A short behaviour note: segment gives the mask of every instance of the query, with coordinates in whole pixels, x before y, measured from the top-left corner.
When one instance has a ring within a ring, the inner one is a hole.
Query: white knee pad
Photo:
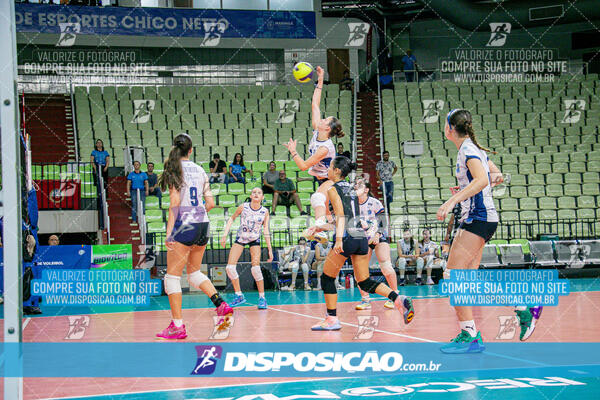
[[[251,268],[251,272],[256,282],[263,280],[263,274],[262,274],[260,265],[256,265],[258,266],[252,266]]]
[[[173,275],[167,274],[164,277],[164,283],[165,293],[168,295],[176,293],[180,293],[182,292],[181,287],[181,278],[182,277]]]
[[[298,271],[299,267],[299,263],[295,262],[294,261],[291,265],[291,269],[293,273],[296,273]]]
[[[395,274],[395,272],[392,266],[392,265],[391,261],[385,261],[387,262],[380,263],[380,268],[383,275],[386,276],[390,275]]]
[[[304,275],[308,275],[309,269],[309,268],[308,264],[304,263],[303,265],[302,263],[302,270]]]
[[[237,268],[236,265],[227,265],[226,268],[226,273],[230,280],[234,280],[239,278],[239,276],[237,272]]]
[[[208,278],[204,273],[199,270],[187,276],[190,284],[191,285],[196,288],[199,288],[202,283],[208,280]]]
[[[446,269],[448,268],[444,269],[443,275],[443,279],[450,279],[451,275],[450,273],[450,269]]]
[[[325,207],[325,204],[327,199],[325,195],[321,193],[317,192],[315,192],[315,193],[311,195],[311,200],[310,198],[311,206],[314,208],[321,206],[321,207]]]
[[[406,258],[399,258],[398,261],[398,268],[402,270],[405,270],[406,268]]]
[[[432,268],[433,263],[434,259],[434,256],[432,255],[428,255],[430,256],[426,256],[426,260],[425,264],[426,268]]]

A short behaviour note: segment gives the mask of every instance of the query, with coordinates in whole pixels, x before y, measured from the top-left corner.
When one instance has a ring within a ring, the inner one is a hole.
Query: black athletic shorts
[[[384,236],[383,236],[379,238],[379,243],[389,243],[388,239]],[[376,246],[376,244],[369,244],[369,247],[374,250]]]
[[[483,238],[486,243],[492,238],[497,228],[498,224],[497,222],[489,222],[477,220],[473,220],[470,222],[463,221],[458,228],[472,233]]]
[[[343,250],[341,255],[348,258],[352,255],[364,255],[368,254],[368,247],[369,249],[368,240],[366,237],[353,237],[350,235],[343,238]],[[334,244],[336,239],[334,234],[333,240]]]
[[[247,246],[251,248],[252,247],[256,246],[260,246],[260,239],[258,239],[248,243],[243,243],[238,240],[240,239],[236,239],[234,243],[235,243],[244,247]]]
[[[175,223],[172,233],[172,239],[187,246],[197,245],[200,246],[204,246],[208,243],[209,237],[209,222],[187,224],[183,225],[181,221],[177,220]]]

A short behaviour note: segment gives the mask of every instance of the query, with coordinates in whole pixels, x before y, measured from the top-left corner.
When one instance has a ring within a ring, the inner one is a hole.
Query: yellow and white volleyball
[[[310,82],[313,76],[314,70],[311,64],[304,62],[298,62],[293,68],[293,74],[295,79],[299,82],[303,83]]]

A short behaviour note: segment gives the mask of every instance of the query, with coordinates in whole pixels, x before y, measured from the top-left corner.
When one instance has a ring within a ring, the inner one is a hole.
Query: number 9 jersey
[[[209,222],[208,216],[204,204],[203,196],[205,185],[208,185],[208,177],[203,168],[191,161],[182,159],[181,164],[183,172],[183,183],[180,190],[180,206],[177,215],[177,221],[186,224],[194,223],[192,224]]]

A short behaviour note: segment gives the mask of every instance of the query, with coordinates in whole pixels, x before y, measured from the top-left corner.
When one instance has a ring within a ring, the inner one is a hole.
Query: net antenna
[[[15,2],[11,1],[0,1],[0,17],[4,22],[0,24],[0,54],[4,54],[0,66],[0,119],[3,198],[3,230],[2,234],[4,257],[4,324],[3,328],[4,346],[4,399],[23,400],[22,305],[22,227],[22,203],[21,182],[24,170],[21,160],[21,136],[19,130],[19,114],[17,89],[17,68]]]

